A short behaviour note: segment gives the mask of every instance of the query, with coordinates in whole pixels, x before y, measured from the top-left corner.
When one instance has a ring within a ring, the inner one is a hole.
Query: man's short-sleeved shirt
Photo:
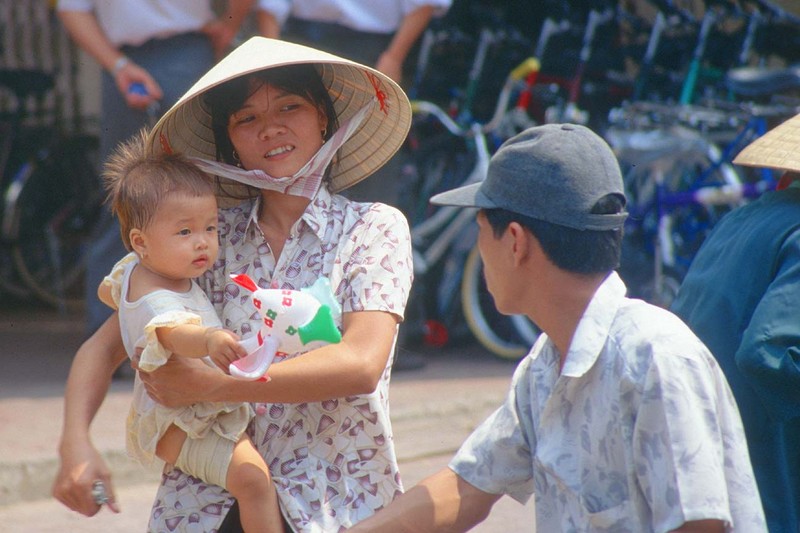
[[[213,21],[215,17],[211,2],[206,0],[59,0],[56,7],[60,11],[71,11],[93,13],[106,36],[116,46],[139,46],[151,39],[161,39],[184,33],[199,32],[205,24]]]
[[[438,17],[443,16],[450,7],[452,0],[370,0],[366,2],[362,0],[305,0],[301,1],[285,0],[258,0],[257,7],[272,14],[282,27],[290,16],[303,20],[338,24],[362,32],[389,34],[394,33],[401,25],[405,17],[415,10],[425,6],[431,6],[434,10],[434,16]]]
[[[733,526],[731,530],[749,533],[766,531],[762,507],[751,467],[739,413],[725,378],[707,349],[678,318],[667,311],[638,300],[625,298],[625,285],[613,272],[597,291],[579,323],[561,372],[559,353],[544,333],[517,369],[506,402],[470,436],[449,465],[459,476],[485,492],[509,495],[523,503],[532,494],[536,495],[536,531],[561,532],[628,532],[669,531],[690,520],[719,519]]]

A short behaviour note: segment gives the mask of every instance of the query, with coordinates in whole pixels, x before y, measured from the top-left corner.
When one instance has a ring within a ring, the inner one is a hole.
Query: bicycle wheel
[[[483,264],[477,246],[471,250],[465,264],[461,289],[463,312],[470,330],[477,340],[494,355],[502,359],[513,360],[519,360],[527,354],[529,347],[519,335],[511,318],[498,312],[495,307],[493,299],[486,286],[483,270]]]
[[[4,243],[0,243],[0,293],[6,294],[18,299],[21,301],[26,298],[30,297],[31,292],[27,285],[21,280],[16,270],[10,247]]]
[[[6,195],[6,209],[4,213],[4,232],[12,243],[12,255],[19,275],[37,297],[47,303],[61,308],[76,307],[82,303],[85,265],[84,258],[85,247],[101,209],[103,194],[96,168],[97,139],[89,137],[74,137],[42,152],[28,173],[21,173]]]

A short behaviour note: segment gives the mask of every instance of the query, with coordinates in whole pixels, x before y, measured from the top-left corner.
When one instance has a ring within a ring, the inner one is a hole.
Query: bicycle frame
[[[574,75],[569,84],[568,91],[567,109],[564,114],[569,119],[572,113],[568,110],[577,106],[583,80],[588,63],[592,54],[594,38],[598,27],[607,23],[613,19],[614,13],[612,9],[607,9],[601,12],[593,9],[589,12],[588,19],[585,29],[579,58],[579,62]]]
[[[419,222],[412,224],[411,231],[415,276],[422,285],[434,268],[446,268],[452,263],[452,275],[446,272],[440,281],[434,284],[428,279],[429,291],[436,290],[435,305],[439,314],[453,308],[461,283],[461,276],[468,252],[474,247],[477,233],[474,222],[476,209],[466,209],[453,206],[441,206],[431,215]],[[484,124],[472,121],[468,126],[463,126],[439,106],[429,101],[412,101],[412,110],[418,119],[429,117],[444,128],[447,135],[464,140],[474,160],[469,170],[460,180],[459,186],[482,181],[487,175],[491,151],[490,137],[504,124],[508,111],[507,107],[512,93],[522,79],[531,79],[532,73],[538,69],[538,62],[533,59],[528,59],[510,73],[498,97],[493,116]],[[464,118],[463,113],[458,116]]]
[[[549,105],[538,118],[543,123],[560,123],[567,122],[587,125],[593,119],[592,115],[598,106],[603,106],[604,102],[598,99],[586,100],[582,104],[588,104],[588,109],[580,109],[583,91],[590,65],[595,49],[595,38],[600,28],[615,20],[617,12],[610,8],[603,9],[593,8],[588,12],[580,43],[577,66],[569,77],[556,76],[548,74],[546,67],[537,80],[537,85],[550,88],[550,95],[558,97],[553,105]],[[602,94],[607,98],[618,100],[621,95],[630,93],[631,89],[627,84],[616,81],[610,77],[604,77],[605,81],[610,82]],[[568,22],[558,31],[564,31],[573,26]]]
[[[633,100],[637,101],[641,99],[645,93],[656,54],[661,38],[664,32],[669,26],[677,23],[677,16],[670,20],[659,10],[656,14],[648,40],[648,43],[640,67],[639,73],[636,79],[634,87]]]
[[[33,170],[29,160],[30,152],[20,145],[19,137],[24,128],[26,112],[25,106],[30,98],[40,102],[54,86],[55,81],[50,74],[34,70],[1,68],[0,73],[0,88],[11,96],[12,107],[0,113],[0,194],[4,197],[8,189],[18,177],[27,175]],[[4,292],[21,297],[29,296],[30,290],[17,275],[11,257],[11,242],[0,225],[0,286]],[[0,198],[0,224],[4,213],[8,212],[7,202]]]
[[[442,206],[434,215],[411,228],[412,245],[414,243],[414,266],[415,272],[423,275],[429,270],[431,265],[439,262],[454,241],[464,228],[473,223],[476,210],[472,209],[465,209],[453,206]],[[490,156],[485,134],[481,130],[481,125],[475,124],[470,129],[470,137],[474,143],[476,158],[475,166],[463,183],[465,185],[481,181],[486,177]],[[433,234],[438,236],[425,247],[424,251],[419,251],[423,241]]]
[[[691,104],[703,57],[712,26],[716,19],[715,13],[711,9],[707,9],[701,22],[698,39],[681,91],[679,103],[683,105]]]

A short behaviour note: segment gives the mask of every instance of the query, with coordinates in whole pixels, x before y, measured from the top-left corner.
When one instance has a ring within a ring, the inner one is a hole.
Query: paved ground
[[[56,448],[61,426],[63,389],[72,356],[82,341],[82,315],[64,317],[44,309],[27,307],[5,308],[0,294],[0,350],[4,366],[0,374],[0,523],[16,532],[143,532],[159,473],[145,470],[124,456],[123,422],[130,398],[131,381],[116,381],[93,426],[93,439],[112,465],[123,512],[117,516],[105,510],[91,520],[67,510],[49,497],[50,485],[57,467]],[[503,400],[514,365],[494,359],[476,346],[469,344],[462,347],[423,351],[428,363],[423,369],[395,372],[391,392],[392,417],[404,481],[408,487],[446,464],[455,449],[472,428]],[[533,531],[533,508],[530,502],[525,507],[505,497],[496,507],[488,520],[473,530],[482,533]]]

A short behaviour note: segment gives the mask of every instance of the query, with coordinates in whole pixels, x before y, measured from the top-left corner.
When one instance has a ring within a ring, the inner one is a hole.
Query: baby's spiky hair
[[[179,193],[192,197],[215,194],[215,186],[213,180],[189,160],[178,154],[147,154],[146,143],[147,132],[143,129],[126,141],[122,142],[108,158],[104,166],[103,177],[108,202],[110,202],[112,210],[119,220],[122,240],[128,250],[132,250],[129,235],[133,228],[144,230],[152,221],[162,200],[169,194]]]

